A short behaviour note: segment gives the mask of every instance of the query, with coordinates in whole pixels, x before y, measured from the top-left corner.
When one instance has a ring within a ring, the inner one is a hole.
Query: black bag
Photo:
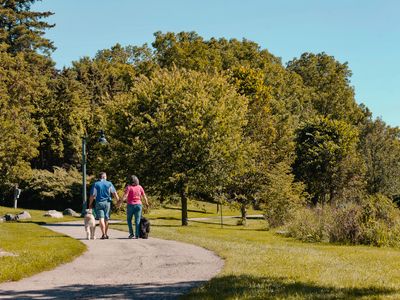
[[[150,224],[149,220],[143,217],[142,216],[140,220],[139,233],[139,237],[145,239],[147,239],[150,231]]]

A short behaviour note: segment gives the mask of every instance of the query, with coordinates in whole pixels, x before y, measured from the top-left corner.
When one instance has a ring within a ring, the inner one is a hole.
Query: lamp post
[[[88,136],[85,134],[82,138],[82,201],[83,199],[82,210],[81,214],[83,217],[86,213],[87,203],[87,196],[86,181],[87,183],[86,177],[86,173],[87,157],[86,152],[87,140]],[[99,130],[99,137],[98,142],[102,144],[107,144],[107,141],[103,130]]]

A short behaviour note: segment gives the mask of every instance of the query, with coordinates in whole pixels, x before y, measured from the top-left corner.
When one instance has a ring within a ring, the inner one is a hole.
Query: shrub
[[[26,180],[23,184],[23,192],[21,195],[20,205],[27,208],[48,209],[53,209],[62,210],[66,208],[81,209],[82,205],[82,174],[73,168],[69,170],[57,167],[54,167],[53,172],[45,170],[33,170],[32,177]]]
[[[383,195],[377,194],[366,198],[362,204],[363,211],[362,218],[362,234],[360,237],[360,244],[368,244],[376,246],[400,246],[400,213],[397,207],[390,199]]]
[[[304,191],[304,185],[298,182],[294,182],[294,177],[291,173],[288,164],[280,163],[273,168],[267,176],[267,181],[268,183],[265,187],[262,192],[259,193],[260,200],[259,201],[261,207],[264,211],[264,215],[270,227],[276,227],[282,225],[292,218],[296,211],[305,206],[307,194]]]
[[[304,241],[326,241],[345,244],[361,244],[377,246],[400,246],[400,212],[390,199],[382,195],[373,195],[368,197],[360,204],[348,203],[336,208],[332,208],[328,206],[304,209],[297,212],[291,222],[286,225],[288,235]]]
[[[362,230],[361,226],[361,222],[362,208],[358,205],[354,204],[350,204],[343,207],[332,210],[332,222],[329,224],[327,224],[329,235],[329,241],[347,244],[356,244],[359,242]]]
[[[287,233],[289,236],[297,238],[303,241],[310,242],[317,242],[328,241],[328,231],[327,224],[331,223],[327,220],[331,217],[329,210],[318,206],[318,207],[312,209],[308,208],[299,209],[294,213],[293,218],[286,226]]]

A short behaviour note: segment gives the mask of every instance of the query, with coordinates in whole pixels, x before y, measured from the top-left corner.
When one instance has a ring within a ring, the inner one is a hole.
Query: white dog
[[[87,239],[96,239],[95,235],[95,231],[96,227],[95,219],[92,213],[92,209],[86,209],[86,213],[84,219],[84,223],[86,235]]]

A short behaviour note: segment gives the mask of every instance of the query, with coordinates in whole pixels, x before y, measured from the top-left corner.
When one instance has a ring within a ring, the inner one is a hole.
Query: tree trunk
[[[243,203],[241,206],[241,211],[242,225],[246,226],[244,225],[246,225],[247,217],[247,209],[245,205]]]
[[[187,188],[186,184],[183,183],[182,185],[181,194],[181,198],[182,216],[182,226],[187,226],[188,224],[187,204]]]

